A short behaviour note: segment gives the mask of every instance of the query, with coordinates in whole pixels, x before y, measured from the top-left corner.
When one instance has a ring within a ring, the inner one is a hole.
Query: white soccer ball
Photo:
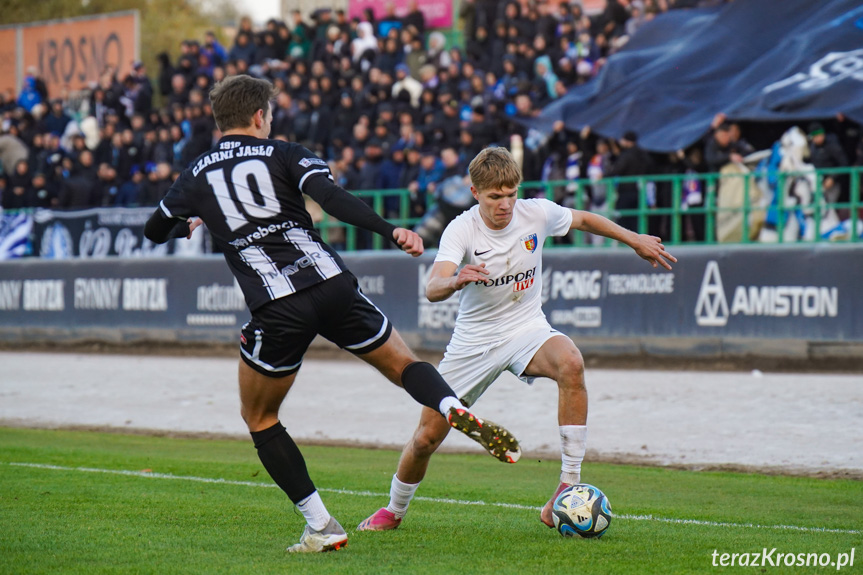
[[[612,517],[612,511],[610,502],[607,497],[600,489],[588,484],[577,484],[563,490],[554,501],[552,511],[554,524],[559,533],[566,537],[579,536],[585,538],[593,538],[602,536],[609,527]]]

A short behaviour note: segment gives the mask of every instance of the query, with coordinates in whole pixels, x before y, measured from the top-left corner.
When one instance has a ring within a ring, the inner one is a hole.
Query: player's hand
[[[672,269],[668,261],[676,263],[677,259],[668,252],[666,250],[659,237],[643,234],[639,234],[635,242],[632,247],[637,254],[650,263],[655,269],[660,265],[668,270]]]
[[[478,281],[485,282],[490,272],[485,268],[487,264],[483,263],[478,265],[472,264],[467,264],[461,269],[456,277],[455,290],[458,291],[462,289],[467,285]]]
[[[424,251],[423,242],[422,238],[414,232],[405,228],[396,228],[393,232],[393,238],[402,250],[414,257],[422,255]]]
[[[189,225],[190,230],[188,236],[187,234],[187,239],[191,239],[193,234],[194,230],[203,224],[202,218],[189,218],[187,221]]]

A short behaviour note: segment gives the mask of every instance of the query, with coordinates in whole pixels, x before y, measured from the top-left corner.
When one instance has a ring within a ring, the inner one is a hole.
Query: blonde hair
[[[490,147],[482,150],[471,162],[468,169],[472,184],[478,191],[491,190],[499,190],[505,188],[517,188],[522,179],[522,173],[512,154],[504,147]]]

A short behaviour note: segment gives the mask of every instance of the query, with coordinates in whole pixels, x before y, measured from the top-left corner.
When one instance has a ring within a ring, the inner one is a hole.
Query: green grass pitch
[[[294,556],[283,549],[297,540],[305,523],[261,467],[250,441],[180,439],[98,433],[0,428],[0,573],[160,574],[387,573],[647,574],[734,573],[835,573],[837,566],[778,565],[721,567],[713,565],[723,553],[751,554],[763,561],[763,548],[776,553],[812,554],[846,562],[854,549],[854,565],[843,566],[840,572],[863,573],[863,482],[679,470],[586,463],[582,479],[601,488],[611,500],[615,517],[608,532],[599,540],[564,539],[538,522],[538,511],[556,485],[560,461],[523,459],[517,465],[504,465],[484,455],[437,454],[402,527],[390,533],[354,532],[357,523],[385,503],[398,456],[395,451],[303,446],[311,474],[328,507],[349,533],[349,547],[334,553]]]

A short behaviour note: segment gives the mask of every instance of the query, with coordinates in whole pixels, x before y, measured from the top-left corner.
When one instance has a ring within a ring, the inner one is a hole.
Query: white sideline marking
[[[153,472],[59,466],[46,464],[15,462],[6,462],[5,465],[40,469],[109,474],[160,479],[168,479],[225,485],[276,488],[276,484],[248,481],[241,481],[191,476],[182,476]],[[862,535],[862,530],[852,530],[786,525],[766,525],[747,523],[716,522],[691,519],[664,518],[651,515],[637,515],[615,514],[614,519],[641,521],[652,521],[665,523],[717,527],[785,530],[792,531]],[[451,504],[486,506],[538,511],[539,507],[508,503],[464,500],[415,496],[414,500]],[[341,489],[317,488],[321,492],[357,496],[380,497],[388,497],[390,494],[367,491],[357,491]]]

